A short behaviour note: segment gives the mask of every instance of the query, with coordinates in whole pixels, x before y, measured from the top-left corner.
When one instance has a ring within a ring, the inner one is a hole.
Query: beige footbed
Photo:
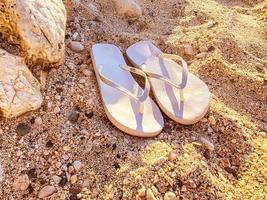
[[[119,66],[126,65],[125,61],[121,52],[116,46],[109,44],[95,44],[92,48],[91,55],[93,62],[93,64],[97,79],[105,111],[110,121],[118,128],[124,132],[131,135],[141,137],[152,137],[157,135],[161,132],[164,123],[162,115],[160,110],[153,100],[149,96],[144,103],[144,111],[142,115],[139,111],[139,107],[140,103],[129,97],[120,91],[108,85],[101,80],[98,71],[100,66],[102,66],[101,73],[106,77],[135,94],[140,94],[143,90],[133,78],[130,72],[124,70]]]
[[[181,101],[181,96],[179,90],[171,86],[160,80],[154,78],[150,78],[151,86],[158,104],[163,111],[172,119],[177,122],[186,125],[190,125],[195,123],[199,121],[207,112],[209,108],[210,100],[210,92],[206,84],[193,74],[188,73],[188,81],[186,87],[182,90],[184,98],[184,101]],[[130,46],[127,50],[127,56],[131,62],[135,67],[141,68],[145,67],[144,71],[148,71],[162,75],[167,78],[178,84],[181,83],[182,75],[182,67],[178,64],[172,60],[168,59],[160,59],[158,55],[163,52],[155,46],[149,41],[141,41]]]

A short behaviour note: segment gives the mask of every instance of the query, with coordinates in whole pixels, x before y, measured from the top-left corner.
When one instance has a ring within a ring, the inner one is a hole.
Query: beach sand
[[[0,119],[0,173],[2,167],[4,180],[0,183],[0,199],[37,199],[39,191],[46,185],[53,185],[57,190],[49,199],[75,200],[78,196],[84,199],[110,199],[114,200],[125,199],[163,199],[166,192],[171,192],[181,199],[253,199],[262,200],[266,199],[267,161],[267,88],[266,62],[267,56],[267,1],[252,0],[160,0],[140,0],[144,15],[139,19],[131,20],[118,15],[109,1],[100,3],[96,0],[81,0],[79,4],[75,4],[67,25],[66,44],[73,38],[85,45],[87,53],[74,53],[67,47],[63,66],[46,71],[40,66],[36,66],[31,69],[38,81],[42,76],[44,103],[40,110],[28,113],[15,119]],[[212,94],[210,110],[203,120],[191,126],[179,125],[165,116],[165,126],[163,131],[157,138],[143,139],[129,136],[116,129],[107,118],[102,105],[89,51],[93,43],[111,43],[117,45],[125,53],[127,47],[140,40],[150,40],[165,52],[182,55],[189,64],[189,71],[200,77],[209,87]],[[13,182],[22,174],[27,174],[30,180],[30,185],[26,191],[14,191]],[[214,145],[214,151],[207,150],[206,145],[200,146],[193,141],[203,141],[203,137]],[[19,50],[2,41],[1,46],[20,55]],[[83,165],[77,172],[72,166],[74,161],[80,161]],[[59,176],[57,184],[55,175]]]

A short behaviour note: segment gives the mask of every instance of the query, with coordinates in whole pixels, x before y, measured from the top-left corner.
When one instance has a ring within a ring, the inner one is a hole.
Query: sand
[[[167,191],[172,192],[181,199],[253,199],[262,200],[266,199],[267,161],[267,140],[266,136],[267,122],[267,78],[266,74],[267,44],[267,1],[239,0],[232,1],[220,0],[168,0],[156,1],[142,0],[143,16],[137,20],[130,20],[116,15],[109,1],[100,4],[97,0],[83,0],[81,4],[88,5],[92,2],[95,7],[88,9],[81,5],[76,5],[72,16],[67,25],[66,44],[78,32],[77,40],[87,47],[87,53],[73,53],[70,49],[66,49],[65,62],[61,67],[47,70],[37,65],[31,69],[37,79],[42,79],[44,103],[41,109],[11,120],[1,118],[0,123],[0,173],[2,168],[4,180],[0,184],[0,199],[37,199],[39,191],[46,185],[56,186],[56,191],[49,199],[77,199],[77,195],[85,199],[136,199],[137,194],[144,199],[140,190],[152,192],[156,199],[162,199]],[[165,117],[165,129],[157,138],[143,139],[127,136],[113,126],[106,116],[102,106],[89,52],[91,45],[100,42],[107,42],[117,45],[125,53],[126,48],[133,43],[145,39],[151,40],[165,52],[178,54],[184,57],[189,64],[189,70],[200,77],[209,87],[212,93],[211,109],[204,119],[192,126],[182,126]],[[22,174],[27,174],[30,180],[30,185],[26,191],[14,191],[13,182]],[[214,145],[214,151],[210,151],[193,143],[201,137],[205,138]],[[0,46],[19,55],[20,50],[2,40]],[[77,171],[72,168],[73,161],[81,161],[83,167]],[[54,175],[61,177],[60,183],[56,183]]]

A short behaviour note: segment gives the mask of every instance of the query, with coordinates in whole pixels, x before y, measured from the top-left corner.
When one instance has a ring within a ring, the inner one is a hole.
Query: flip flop
[[[142,70],[132,67],[127,66],[123,56],[118,47],[110,44],[95,44],[92,48],[91,55],[95,72],[97,79],[105,111],[110,121],[118,128],[124,132],[131,135],[141,137],[152,137],[157,135],[161,132],[164,123],[162,115],[160,110],[153,100],[149,97],[150,85],[148,78]],[[143,90],[134,79],[130,72],[137,74],[145,78],[145,86]]]
[[[210,102],[210,93],[206,84],[194,75],[188,72],[187,68],[187,64],[180,56],[171,54],[165,54],[150,42],[148,41],[142,41],[130,46],[127,50],[127,56],[134,66],[144,71],[148,75],[154,95],[160,107],[170,118],[179,123],[186,125],[190,125],[199,121],[208,111]],[[177,60],[181,62],[181,65],[173,61],[173,60]]]

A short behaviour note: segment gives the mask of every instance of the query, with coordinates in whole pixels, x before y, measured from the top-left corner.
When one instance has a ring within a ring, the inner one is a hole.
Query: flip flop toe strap
[[[173,80],[170,79],[165,77],[162,75],[145,70],[145,69],[146,63],[145,65],[144,63],[142,68],[149,77],[154,78],[161,80],[174,87],[178,89],[183,89],[186,87],[188,76],[188,66],[184,59],[181,57],[177,55],[173,54],[166,54],[163,53],[158,55],[158,57],[162,59],[169,59],[174,60],[181,61],[182,67],[183,68],[182,73],[182,80],[180,84],[174,83]]]
[[[144,103],[147,99],[149,96],[150,89],[150,85],[149,80],[145,72],[139,69],[125,65],[121,65],[120,68],[126,71],[137,74],[145,78],[145,85],[143,90],[141,94],[135,94],[127,89],[123,87],[117,83],[113,81],[103,74],[103,65],[101,65],[97,68],[100,69],[97,71],[100,78],[104,83],[120,91],[124,94],[133,99],[137,102],[139,102],[139,113],[143,114],[144,110]]]

